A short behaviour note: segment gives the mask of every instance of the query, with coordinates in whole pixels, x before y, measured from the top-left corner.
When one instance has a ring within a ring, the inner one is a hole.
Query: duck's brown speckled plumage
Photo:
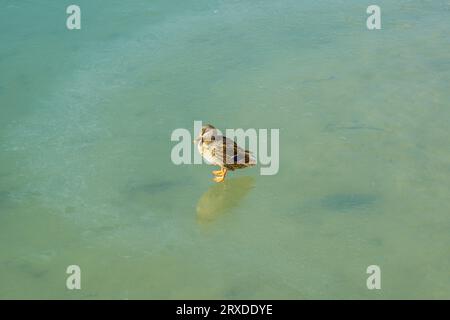
[[[219,182],[223,181],[227,170],[235,171],[233,170],[254,166],[256,163],[250,151],[244,149],[240,147],[232,140],[222,135],[220,135],[216,128],[211,125],[206,125],[202,127],[200,135],[196,140],[199,152],[209,164],[220,166],[221,170],[212,172],[216,175],[215,181]]]

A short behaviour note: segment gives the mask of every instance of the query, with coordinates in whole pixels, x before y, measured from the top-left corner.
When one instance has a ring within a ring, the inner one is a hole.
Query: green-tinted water
[[[57,1],[0,1],[0,275],[0,298],[295,298],[450,298],[450,239],[450,106],[450,3],[446,1],[376,1],[382,11],[382,30],[370,31],[366,28],[366,4],[359,1],[129,1],[76,1],[82,12],[82,30],[66,30],[66,3]],[[211,182],[211,167],[194,165],[175,166],[170,160],[171,132],[178,127],[191,129],[196,119],[224,128],[280,128],[280,172],[274,176],[260,176],[258,168],[232,173],[223,186]],[[66,268],[73,263],[82,269],[82,290],[66,290]],[[366,266],[378,264],[382,271],[382,289],[370,291],[366,286]]]

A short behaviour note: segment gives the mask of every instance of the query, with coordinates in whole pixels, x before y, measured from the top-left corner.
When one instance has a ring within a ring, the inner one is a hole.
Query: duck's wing
[[[226,167],[232,170],[235,168],[240,168],[255,165],[256,161],[251,152],[240,147],[232,140],[224,136],[218,136],[215,141],[212,142],[214,150],[215,156],[220,163]]]

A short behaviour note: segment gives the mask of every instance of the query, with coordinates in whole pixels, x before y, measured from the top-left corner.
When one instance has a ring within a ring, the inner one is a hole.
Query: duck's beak
[[[201,139],[201,137],[198,137],[192,141],[194,142],[192,143],[197,144]]]

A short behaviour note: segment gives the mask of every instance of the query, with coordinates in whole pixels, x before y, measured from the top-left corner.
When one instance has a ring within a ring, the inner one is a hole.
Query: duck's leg
[[[220,170],[212,171],[213,175],[218,176],[224,175],[223,174],[223,172],[222,167]]]
[[[227,169],[225,168],[221,168],[220,174],[216,176],[213,180],[216,182],[223,182],[225,178],[227,171]]]

